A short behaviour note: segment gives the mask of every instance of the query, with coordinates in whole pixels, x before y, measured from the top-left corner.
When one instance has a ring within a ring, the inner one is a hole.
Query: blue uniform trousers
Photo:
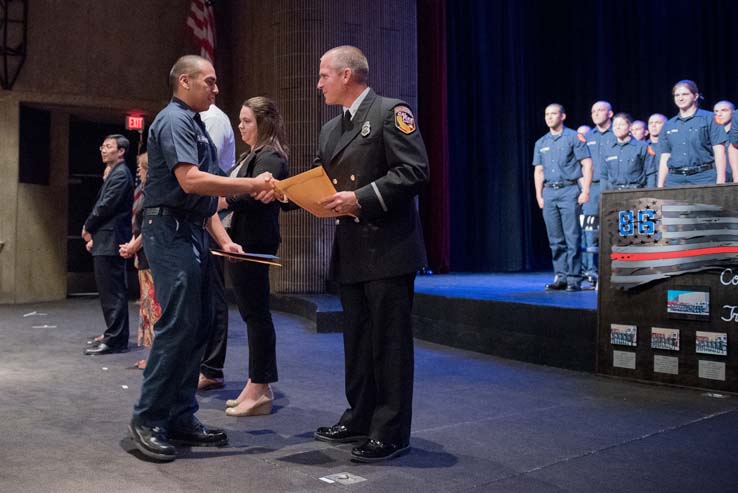
[[[155,336],[144,373],[140,399],[134,408],[133,419],[138,424],[166,429],[186,428],[192,421],[192,417],[198,409],[196,394],[200,364],[211,327],[213,315],[209,265],[208,234],[201,225],[171,216],[144,216],[142,231],[144,248],[150,264],[157,296],[162,308],[162,314],[154,328]]]
[[[684,175],[668,172],[664,185],[666,188],[690,185],[715,184],[716,182],[716,171],[715,168],[691,175]]]
[[[581,250],[580,246],[581,232],[579,217],[580,208],[576,201],[580,192],[578,186],[574,185],[558,189],[546,187],[543,190],[543,197],[544,201],[543,216],[546,227],[552,255],[554,274],[561,279],[566,279],[568,284],[577,284],[581,282]]]
[[[599,244],[599,231],[585,228],[582,234],[582,246],[583,250],[582,257],[582,269],[585,276],[592,276],[597,277],[598,273],[597,254],[591,251],[586,251],[589,249],[598,248]],[[587,224],[586,216],[599,216],[599,204],[601,192],[600,182],[592,182],[590,188],[589,201],[581,207],[585,216],[585,224]]]

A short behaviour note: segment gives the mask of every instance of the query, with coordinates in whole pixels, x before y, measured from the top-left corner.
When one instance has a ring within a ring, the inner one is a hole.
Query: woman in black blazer
[[[238,398],[227,401],[226,413],[230,416],[249,416],[270,414],[272,409],[273,394],[269,384],[278,380],[276,360],[276,337],[269,306],[269,265],[250,262],[228,263],[232,285],[240,313],[247,326],[249,353],[249,378]],[[250,146],[250,152],[241,156],[228,175],[238,177],[254,177],[267,170],[277,179],[283,179],[288,175],[287,149],[284,143],[284,126],[282,117],[273,101],[265,97],[254,97],[244,102],[239,115],[239,128],[243,142]],[[279,226],[280,202],[263,203],[248,195],[225,197],[230,214],[223,219],[233,241],[241,245],[247,253],[275,254],[281,241]]]

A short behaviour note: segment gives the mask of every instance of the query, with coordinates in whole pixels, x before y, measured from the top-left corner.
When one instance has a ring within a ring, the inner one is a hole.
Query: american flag
[[[625,290],[657,280],[687,273],[733,265],[738,261],[738,211],[727,210],[718,205],[689,203],[680,201],[643,198],[635,207],[641,210],[651,209],[654,213],[655,232],[651,234],[624,237],[613,234],[612,250],[610,255],[611,267],[611,285]],[[615,223],[611,224],[609,231],[618,231]],[[617,214],[614,214],[609,222],[616,223]]]
[[[216,41],[214,12],[212,6],[212,0],[192,0],[191,3],[186,25],[192,36],[195,43],[200,49],[200,55],[215,64],[215,47]]]

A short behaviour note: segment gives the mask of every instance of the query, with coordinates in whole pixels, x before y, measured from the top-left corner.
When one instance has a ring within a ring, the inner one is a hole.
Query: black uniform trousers
[[[144,249],[147,255],[155,285],[157,298],[161,305],[162,313],[154,328],[155,335],[144,372],[140,398],[134,407],[133,420],[138,424],[166,429],[186,428],[192,424],[192,417],[199,407],[196,398],[199,369],[206,342],[210,334],[213,316],[210,277],[211,272],[208,234],[202,225],[172,216],[145,216],[142,230]]]
[[[241,317],[246,324],[249,352],[249,377],[253,383],[265,384],[278,381],[278,375],[276,353],[276,335],[270,309],[269,265],[251,262],[229,263],[229,272],[234,293]],[[276,248],[267,251],[257,248],[249,248],[249,252],[275,254]]]
[[[114,349],[123,349],[128,347],[129,331],[129,317],[127,295],[126,260],[119,256],[95,255],[93,259],[94,272],[106,326],[102,342]]]
[[[223,369],[226,356],[228,332],[228,305],[226,300],[225,291],[224,258],[217,256],[210,256],[211,276],[211,291],[213,298],[214,315],[211,336],[207,342],[202,362],[200,368],[200,373],[209,378],[224,378]],[[219,248],[215,243],[211,238],[211,247]]]
[[[355,432],[371,434],[370,438],[389,443],[405,444],[409,443],[411,424],[414,363],[414,348],[411,318],[415,273],[406,275],[357,283],[341,283],[339,288],[344,314],[344,335],[346,395],[350,408],[345,411],[339,422]]]

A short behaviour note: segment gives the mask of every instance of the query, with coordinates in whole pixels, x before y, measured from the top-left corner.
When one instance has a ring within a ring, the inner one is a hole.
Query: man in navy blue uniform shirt
[[[603,165],[601,172],[602,181],[604,185],[603,190],[618,190],[645,187],[645,164],[647,156],[647,145],[631,135],[631,116],[625,113],[619,113],[613,117],[612,129],[616,139],[609,146],[602,149]]]
[[[723,127],[726,133],[726,138],[728,139],[725,143],[726,151],[726,156],[729,156],[729,149],[731,145],[729,139],[729,136],[732,126],[733,115],[735,110],[735,105],[731,102],[726,100],[722,100],[714,104],[713,110],[715,122]],[[728,159],[726,166],[726,182],[733,182],[738,180],[738,163],[735,159],[731,160]]]
[[[659,170],[660,155],[658,143],[663,127],[668,119],[662,114],[656,113],[651,115],[648,120],[648,125],[649,139],[647,142],[647,157],[645,166],[646,180],[646,187],[651,188],[657,187],[658,174]]]
[[[552,253],[555,280],[546,286],[546,290],[558,290],[577,291],[581,289],[581,252],[580,248],[581,230],[578,217],[580,206],[589,200],[589,193],[592,177],[592,162],[585,138],[573,130],[563,126],[566,115],[563,107],[559,104],[550,104],[545,111],[545,121],[550,131],[535,143],[533,160],[536,195],[539,206],[542,210]],[[577,182],[582,177],[581,191]]]
[[[208,231],[223,250],[243,253],[242,247],[231,242],[216,213],[217,195],[238,195],[271,190],[270,175],[266,173],[256,178],[231,178],[214,175],[217,165],[216,150],[198,113],[212,105],[218,92],[216,75],[211,63],[202,57],[190,55],[179,58],[170,71],[169,82],[173,92],[173,99],[157,116],[150,129],[148,139],[149,169],[145,192],[142,233],[144,246],[150,265],[162,314],[155,326],[155,337],[146,366],[140,397],[134,408],[129,432],[136,447],[147,457],[168,462],[177,458],[173,443],[194,446],[220,446],[228,442],[223,430],[208,429],[194,416],[199,407],[195,397],[200,364],[212,322],[212,297],[209,291],[209,270]]]
[[[615,140],[612,131],[612,105],[606,101],[599,101],[593,104],[591,111],[591,116],[594,126],[586,137],[588,146],[592,161],[592,181],[589,200],[581,207],[584,215],[584,230],[582,234],[584,251],[582,255],[582,268],[585,279],[594,287],[598,279],[598,269],[596,252],[599,245],[599,208],[601,181],[601,170],[604,165],[601,154],[602,150],[609,147]]]

